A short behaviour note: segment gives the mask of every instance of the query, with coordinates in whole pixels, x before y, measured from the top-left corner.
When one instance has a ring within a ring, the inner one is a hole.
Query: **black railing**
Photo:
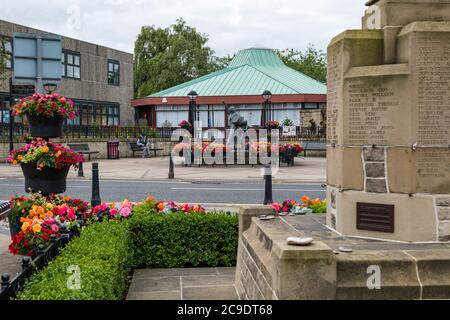
[[[62,228],[61,234],[58,238],[54,235],[51,236],[50,244],[46,247],[42,244],[38,246],[36,254],[33,258],[25,257],[22,260],[22,269],[12,280],[9,274],[5,273],[1,275],[0,300],[8,300],[16,297],[19,292],[23,289],[26,280],[34,273],[41,270],[47,266],[49,262],[55,258],[60,253],[61,249],[69,243],[71,238],[79,235],[79,230],[75,228],[75,232],[69,232]]]
[[[63,126],[63,135],[62,139],[68,141],[107,139],[137,139],[142,133],[151,138],[170,139],[174,130],[179,129],[172,127],[163,127],[159,128],[143,127],[104,126],[67,125]],[[326,134],[326,128],[318,126],[314,127],[297,127],[295,133],[291,138],[325,138]],[[13,128],[13,134],[15,142],[24,142],[29,135],[29,128],[27,125],[16,123]],[[9,142],[9,124],[0,124],[0,142]],[[283,137],[283,128],[280,128],[280,138]],[[214,128],[219,130],[224,131],[224,128]],[[260,127],[252,127],[257,130]],[[203,128],[205,130],[212,128]]]
[[[140,127],[99,126],[68,125],[63,126],[63,135],[62,139],[70,141],[71,140],[109,139],[133,139],[138,138],[142,133],[151,138],[165,138],[169,139],[176,128],[164,127],[160,128]],[[23,142],[29,135],[29,128],[27,125],[16,123],[13,128],[13,134],[15,142]],[[9,124],[0,124],[0,142],[9,142]]]

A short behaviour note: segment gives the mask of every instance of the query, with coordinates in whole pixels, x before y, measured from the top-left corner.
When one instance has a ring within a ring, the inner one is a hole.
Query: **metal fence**
[[[149,127],[134,127],[112,126],[96,126],[74,125],[65,125],[63,128],[63,135],[62,139],[69,141],[105,139],[125,139],[136,138],[143,134],[151,138],[156,138],[169,139],[174,131],[180,128],[170,127],[153,128]],[[326,127],[296,127],[295,135],[291,136],[293,138],[325,138],[326,134]],[[23,124],[15,123],[13,127],[13,136],[15,142],[24,142],[29,135],[29,127]],[[9,124],[0,124],[0,142],[9,142]],[[283,137],[283,128],[280,128],[280,137]],[[214,128],[224,132],[225,128]],[[213,128],[204,128],[204,130],[209,129]],[[256,130],[260,127],[254,127]]]
[[[46,247],[42,244],[38,246],[37,253],[33,260],[29,257],[24,257],[22,260],[22,270],[11,280],[9,273],[2,274],[1,279],[0,300],[8,300],[15,297],[22,290],[27,279],[34,273],[41,270],[47,266],[49,262],[55,258],[60,252],[63,247],[70,242],[70,238],[74,235],[68,233],[64,233],[58,238],[54,235],[51,236],[51,241],[50,245]]]

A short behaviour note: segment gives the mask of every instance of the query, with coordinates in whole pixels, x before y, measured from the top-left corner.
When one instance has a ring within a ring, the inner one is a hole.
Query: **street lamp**
[[[44,88],[48,94],[49,94],[53,93],[56,89],[57,88],[57,84],[51,83],[46,83],[44,86]]]
[[[197,104],[196,101],[198,97],[198,93],[193,90],[188,93],[189,103],[189,117],[188,122],[193,126],[195,125],[196,115]]]
[[[272,120],[272,114],[271,101],[270,100],[272,96],[272,94],[269,90],[265,90],[262,94],[262,98],[264,99],[264,103],[262,112],[261,121],[261,125],[263,128],[266,124],[266,122]]]

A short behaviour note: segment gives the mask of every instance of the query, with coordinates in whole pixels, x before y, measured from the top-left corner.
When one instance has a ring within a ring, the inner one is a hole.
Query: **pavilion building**
[[[256,127],[263,125],[263,116],[264,100],[262,96],[263,92],[267,91],[271,92],[271,120],[277,120],[281,123],[286,119],[290,119],[294,126],[301,127],[309,126],[311,118],[318,125],[325,120],[326,98],[326,85],[303,74],[285,65],[275,52],[271,49],[249,48],[238,52],[230,64],[226,68],[153,94],[147,97],[133,100],[132,105],[136,110],[136,120],[152,127],[177,127],[181,120],[189,120],[189,101],[188,94],[193,91],[198,94],[196,101],[196,119],[201,120],[203,128],[216,128],[222,130],[228,126],[227,119],[227,109],[233,105],[239,113],[247,119],[249,125]]]

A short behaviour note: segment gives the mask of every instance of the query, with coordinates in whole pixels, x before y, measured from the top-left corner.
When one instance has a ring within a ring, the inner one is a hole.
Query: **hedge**
[[[132,217],[122,221],[107,221],[93,224],[82,230],[80,237],[74,239],[62,250],[61,254],[44,269],[31,277],[26,283],[24,289],[17,298],[23,300],[122,300],[127,289],[129,270],[138,267],[158,267],[162,268],[185,267],[203,267],[232,266],[236,264],[238,236],[238,216],[219,213],[176,213],[166,214],[156,213],[152,203],[146,203],[134,208]],[[77,290],[69,289],[67,283],[71,275],[68,271],[68,266],[79,266],[81,273],[81,288]]]
[[[101,223],[96,223],[83,230],[80,236],[72,241],[63,249],[61,254],[42,271],[32,276],[26,284],[24,289],[16,298],[24,300],[119,300],[123,299],[128,286],[127,279],[131,266],[132,257],[126,221],[106,221]],[[78,266],[80,270],[81,289],[77,290],[69,289],[67,283],[71,275],[68,271],[68,266]]]
[[[205,267],[232,266],[236,265],[238,238],[238,216],[219,213],[193,213],[189,214],[177,213],[164,215],[154,213],[152,203],[146,203],[133,209],[133,215],[129,221],[129,229],[132,235],[132,249],[134,253],[134,265],[141,267],[173,268],[178,267]]]

